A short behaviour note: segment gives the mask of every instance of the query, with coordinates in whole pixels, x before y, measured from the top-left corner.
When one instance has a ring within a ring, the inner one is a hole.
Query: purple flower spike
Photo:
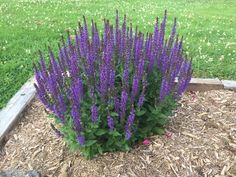
[[[126,138],[128,141],[131,137],[132,133],[131,132],[131,128],[133,124],[135,118],[134,109],[131,110],[133,111],[131,111],[129,116],[128,117],[128,121],[127,119],[125,130]]]
[[[139,98],[138,102],[138,106],[139,108],[142,107],[142,106],[144,102],[144,94],[142,93]]]
[[[71,100],[74,104],[79,105],[81,100],[82,100],[84,92],[83,94],[83,84],[81,79],[80,81],[79,77],[73,84],[70,89],[71,94],[70,97],[71,95]]]
[[[174,39],[176,32],[176,17],[174,20],[174,25],[173,26],[171,35],[168,42],[168,49],[170,50],[173,42],[174,40]]]
[[[38,97],[44,105],[46,105],[47,108],[48,106],[48,102],[46,98],[44,97],[46,97],[46,93],[44,88],[40,88],[35,84],[33,85],[35,86],[37,93]]]
[[[128,101],[128,95],[126,91],[122,91],[121,97],[120,108],[121,111],[120,116],[122,119],[125,115],[126,109],[127,99]]]
[[[64,113],[65,113],[67,109],[66,108],[65,100],[64,99],[62,94],[59,94],[58,99],[57,97],[58,101],[58,104],[60,108],[60,110]]]
[[[113,89],[114,89],[115,83],[115,76],[116,78],[115,74],[115,70],[111,69],[110,71],[109,82],[109,86]]]
[[[114,128],[114,120],[113,119],[109,114],[107,118],[107,123],[110,130],[113,130]]]
[[[98,116],[98,110],[97,106],[93,105],[91,108],[91,114],[92,122],[95,122],[93,123],[97,122]]]
[[[164,17],[162,22],[161,25],[160,33],[159,42],[159,47],[163,48],[161,47],[163,47],[165,32],[166,23],[167,15],[167,11],[165,11]]]
[[[144,71],[144,58],[142,57],[139,63],[138,68],[138,78],[141,79],[143,75]]]
[[[40,50],[39,54],[40,52],[40,62],[39,63],[42,75],[42,78],[45,80],[47,80],[48,75],[47,70],[47,69],[46,65],[45,60]]]
[[[128,140],[130,139],[132,134],[130,130],[131,129],[126,129],[125,133],[125,137],[127,141]]]
[[[100,91],[103,98],[105,98],[107,94],[108,78],[108,74],[107,65],[101,65],[100,70]]]
[[[119,98],[116,96],[114,98],[114,109],[117,114],[119,114],[120,104]]]
[[[55,115],[60,119],[61,123],[63,123],[64,125],[65,121],[65,117],[61,110],[60,111],[59,105],[58,107],[55,103],[52,107],[54,108],[52,108]]]
[[[132,86],[132,91],[131,93],[132,99],[133,102],[138,92],[139,86],[139,80],[137,76],[135,74],[134,76]]]
[[[80,145],[84,145],[85,143],[85,137],[81,135],[78,135],[77,137],[77,141]]]
[[[130,113],[130,114],[128,118],[127,125],[128,127],[132,126],[132,125],[134,121],[135,116],[134,111],[134,109],[133,108],[131,112]]]
[[[129,78],[129,66],[127,62],[125,65],[125,68],[123,74],[123,85],[126,90],[128,90]]]
[[[72,109],[71,113],[75,129],[78,133],[81,131],[81,123],[79,109],[75,106],[73,106]]]
[[[167,95],[168,95],[170,91],[170,87],[168,81],[164,78],[162,81],[160,92],[160,101],[163,101]]]

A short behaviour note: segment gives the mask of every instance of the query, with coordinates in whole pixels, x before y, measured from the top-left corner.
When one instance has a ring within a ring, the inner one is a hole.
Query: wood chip
[[[197,137],[197,136],[187,132],[182,132],[182,134],[188,136],[192,138],[198,139],[200,137]]]

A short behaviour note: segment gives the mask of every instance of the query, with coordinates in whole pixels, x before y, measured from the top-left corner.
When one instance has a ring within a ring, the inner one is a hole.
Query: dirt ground
[[[181,105],[171,118],[171,122],[164,136],[155,136],[148,138],[153,142],[149,145],[139,145],[129,152],[108,153],[90,160],[84,159],[79,152],[70,152],[62,139],[57,138],[50,126],[51,120],[48,118],[43,106],[38,100],[35,100],[25,113],[21,120],[7,138],[7,142],[0,152],[0,171],[10,169],[38,170],[44,176],[57,176],[64,177],[68,176],[83,177],[131,177],[135,176],[142,177],[173,177],[228,176],[236,176],[236,93],[232,91],[212,91],[200,93],[196,92],[186,93],[180,101]]]

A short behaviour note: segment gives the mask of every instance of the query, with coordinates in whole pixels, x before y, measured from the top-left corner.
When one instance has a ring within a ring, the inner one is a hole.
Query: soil
[[[221,90],[206,92],[189,92],[185,94],[179,102],[180,106],[174,113],[171,118],[171,122],[163,136],[155,136],[149,137],[151,144],[147,145],[139,144],[134,149],[129,152],[106,153],[91,160],[86,160],[78,151],[74,152],[70,151],[62,139],[57,137],[49,125],[54,121],[49,119],[44,107],[37,99],[33,101],[18,124],[9,134],[6,139],[6,143],[0,152],[0,170],[18,169],[27,170],[37,170],[44,176],[55,176],[64,177],[68,176],[83,177],[130,177],[134,176],[145,177],[163,176],[164,177],[179,177],[222,176],[236,176],[236,92]]]

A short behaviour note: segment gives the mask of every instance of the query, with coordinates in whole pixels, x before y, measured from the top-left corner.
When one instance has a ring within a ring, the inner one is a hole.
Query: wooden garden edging
[[[31,102],[33,99],[35,95],[36,91],[33,84],[36,80],[34,78],[30,78],[20,89],[10,100],[6,106],[6,107],[1,110],[0,111],[0,145],[4,138],[14,125],[20,117],[21,114],[24,110]],[[187,90],[188,91],[205,91],[214,90],[227,89],[231,89],[236,91],[236,81],[224,80],[214,79],[210,79],[192,78],[189,86]],[[177,79],[176,82],[178,82]]]
[[[14,125],[21,114],[27,106],[28,105],[30,104],[35,95],[36,91],[33,84],[36,81],[34,80],[36,79],[32,78],[28,80],[20,89],[10,100],[6,106],[6,107],[1,110],[0,111],[0,145],[3,139]]]

